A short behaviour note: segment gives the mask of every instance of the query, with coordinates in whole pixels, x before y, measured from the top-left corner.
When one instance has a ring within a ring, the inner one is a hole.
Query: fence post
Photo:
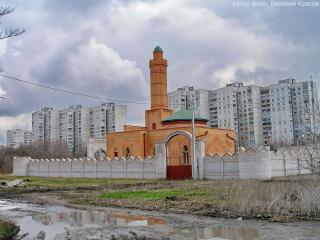
[[[85,160],[83,158],[82,165],[82,175],[84,178],[84,170]]]
[[[222,179],[224,179],[224,155],[221,159],[222,163],[221,165],[222,169],[221,174],[222,172]]]
[[[58,175],[60,179],[61,174],[60,176],[61,166],[61,162],[62,161],[58,160],[59,166],[58,171]]]
[[[127,158],[124,159],[125,169],[125,178],[127,178]]]
[[[141,173],[142,175],[141,179],[144,179],[144,163],[145,159],[141,161]]]
[[[113,160],[109,161],[110,168],[109,169],[109,177],[112,178],[112,162],[115,160],[111,159]]]
[[[287,176],[286,169],[286,159],[285,155],[283,155],[283,159],[284,171],[284,176]]]
[[[73,177],[73,161],[71,161],[70,164],[70,176]]]
[[[96,165],[95,172],[96,180],[98,177],[98,160],[96,160]]]
[[[50,160],[48,160],[48,178],[50,175]]]
[[[314,162],[312,154],[311,153],[309,154],[311,161],[311,173],[314,174]]]
[[[297,159],[298,169],[298,173],[300,176],[301,172],[300,165],[300,160],[299,155]]]

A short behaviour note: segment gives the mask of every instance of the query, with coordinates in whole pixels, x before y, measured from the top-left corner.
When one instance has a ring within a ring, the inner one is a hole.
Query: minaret
[[[168,104],[167,81],[167,60],[163,58],[163,51],[161,47],[157,46],[153,52],[153,58],[149,61],[150,75],[150,80],[151,102],[151,110],[146,110],[145,117],[145,123],[148,130],[154,130],[163,128],[161,119],[166,118],[171,115],[172,110],[168,109]]]
[[[163,58],[163,52],[162,47],[158,46],[154,49],[153,54],[153,59],[151,59],[149,63],[150,72],[150,76],[151,98],[151,110],[158,109],[168,109],[168,105],[167,82],[167,60]]]

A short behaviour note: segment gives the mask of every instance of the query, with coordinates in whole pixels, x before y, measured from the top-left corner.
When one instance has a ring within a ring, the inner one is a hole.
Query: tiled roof
[[[188,110],[186,110],[182,109],[174,113],[169,117],[166,118],[161,121],[163,122],[169,122],[181,120],[192,120],[192,112]],[[202,121],[208,121],[208,119],[206,119],[197,114],[195,114],[195,120]]]

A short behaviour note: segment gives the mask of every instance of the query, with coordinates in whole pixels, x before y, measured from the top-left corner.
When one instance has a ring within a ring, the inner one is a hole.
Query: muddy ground
[[[114,181],[105,183],[99,179],[99,184],[93,184],[89,186],[70,186],[66,187],[62,184],[53,186],[48,185],[34,184],[28,181],[26,187],[7,189],[0,189],[0,199],[21,199],[30,203],[45,204],[56,204],[83,209],[94,206],[99,207],[110,207],[158,211],[166,213],[174,213],[191,214],[201,216],[207,216],[231,218],[256,219],[266,219],[277,222],[283,222],[301,220],[320,220],[320,178],[316,176],[308,177],[295,177],[265,181],[226,180],[210,181],[160,181],[134,181],[118,183]],[[128,193],[127,197],[101,197],[101,194],[115,193]],[[155,193],[155,195],[144,198],[144,193]],[[305,206],[307,196],[311,207]],[[130,193],[141,193],[141,196],[137,195],[131,196]]]
[[[12,200],[2,201],[0,203],[0,218],[5,218],[14,222],[19,225],[21,230],[20,235],[25,240],[45,239],[64,240],[113,240],[156,239],[154,240],[167,239],[178,240],[219,239],[240,240],[238,239],[254,240],[261,239],[276,240],[281,239],[285,240],[302,239],[319,240],[320,232],[320,222],[313,222],[309,221],[290,223],[272,223],[264,221],[233,219],[228,219],[194,216],[195,215],[165,213],[154,211],[148,211],[118,208],[98,207],[89,207],[88,210],[82,210],[55,205],[45,205],[29,204],[22,201]]]

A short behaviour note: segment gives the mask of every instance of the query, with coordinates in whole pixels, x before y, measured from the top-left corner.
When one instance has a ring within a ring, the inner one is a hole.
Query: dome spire
[[[163,50],[159,45],[155,47],[153,52],[163,52]]]

